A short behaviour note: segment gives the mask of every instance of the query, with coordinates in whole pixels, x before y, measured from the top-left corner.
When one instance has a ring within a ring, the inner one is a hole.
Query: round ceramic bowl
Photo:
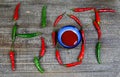
[[[68,25],[66,26],[65,26],[59,29],[57,38],[60,45],[64,47],[65,48],[74,48],[78,45],[79,45],[80,41],[81,43],[82,36],[81,38],[81,34],[79,30],[80,29],[76,29],[78,28],[72,25]]]

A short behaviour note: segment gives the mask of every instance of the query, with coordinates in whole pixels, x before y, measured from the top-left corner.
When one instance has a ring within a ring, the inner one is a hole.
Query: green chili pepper
[[[42,34],[41,32],[35,32],[37,33],[33,33],[21,34],[17,34],[18,37],[25,38],[30,38],[38,36]]]
[[[47,22],[46,21],[47,15],[46,17],[47,13],[47,6],[45,4],[42,8],[41,19],[41,23],[42,27],[46,27]]]
[[[41,66],[39,62],[39,58],[38,57],[34,57],[34,63],[36,67],[39,71],[39,72],[44,73],[44,70]]]
[[[99,64],[101,64],[100,53],[101,45],[102,44],[98,41],[96,45],[96,57]]]
[[[17,30],[17,28],[18,26],[16,22],[12,29],[12,35],[11,36],[13,44],[14,43],[16,38]]]

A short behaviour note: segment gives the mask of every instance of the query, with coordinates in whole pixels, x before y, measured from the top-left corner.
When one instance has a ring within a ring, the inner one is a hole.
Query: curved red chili
[[[57,41],[56,36],[56,32],[54,30],[52,33],[52,39],[53,45],[55,48]]]
[[[101,30],[99,24],[95,21],[93,21],[94,27],[96,28],[98,35],[98,40],[102,39],[101,38],[101,34],[102,36]]]
[[[63,17],[66,12],[64,12],[64,13],[58,16],[55,21],[53,26],[55,27],[58,23]]]
[[[77,12],[83,12],[88,11],[94,9],[93,7],[87,7],[85,8],[75,8],[71,9],[72,11]]]
[[[80,30],[82,37],[82,41],[85,45],[86,42],[85,33],[83,29]]]
[[[80,54],[79,54],[77,59],[79,60],[77,61],[82,61],[84,57],[85,51],[85,45],[86,43],[85,34],[84,30],[80,30],[82,35],[82,43],[81,47]]]
[[[44,56],[46,51],[45,42],[44,38],[42,36],[41,39],[41,48],[39,56],[40,58]]]
[[[78,25],[82,27],[82,25],[80,21],[76,16],[71,14],[67,14],[70,18],[74,19],[78,24]]]
[[[10,51],[9,54],[11,62],[11,68],[14,72],[15,70],[15,55],[14,51]]]
[[[13,20],[16,20],[14,21],[18,20],[19,16],[19,12],[20,4],[22,3],[19,2],[16,6],[14,12]]]
[[[78,65],[79,65],[83,62],[81,61],[77,61],[79,62],[74,62],[67,64],[63,64],[67,67],[72,67]]]
[[[60,54],[59,50],[56,49],[55,55],[56,53],[56,58],[59,64],[62,65],[63,64]]]
[[[115,11],[115,10],[108,8],[104,8],[102,9],[98,9],[98,12],[101,12],[99,13],[104,12],[110,12],[114,13]]]

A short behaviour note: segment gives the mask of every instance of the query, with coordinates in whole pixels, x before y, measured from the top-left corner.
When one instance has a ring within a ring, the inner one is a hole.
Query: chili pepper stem
[[[9,50],[14,51],[14,42],[12,42],[11,47],[11,49]]]
[[[67,13],[65,12],[60,15],[65,15]]]

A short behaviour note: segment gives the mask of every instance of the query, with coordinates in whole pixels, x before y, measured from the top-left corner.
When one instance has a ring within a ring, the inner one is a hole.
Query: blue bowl
[[[58,32],[58,36],[57,37],[59,44],[65,48],[74,48],[80,44],[78,43],[80,43],[82,38],[81,35],[80,31],[74,26],[70,25],[69,25],[62,27]],[[65,45],[62,41],[62,34],[67,31],[71,31],[74,32],[77,36],[77,43],[72,46]]]

